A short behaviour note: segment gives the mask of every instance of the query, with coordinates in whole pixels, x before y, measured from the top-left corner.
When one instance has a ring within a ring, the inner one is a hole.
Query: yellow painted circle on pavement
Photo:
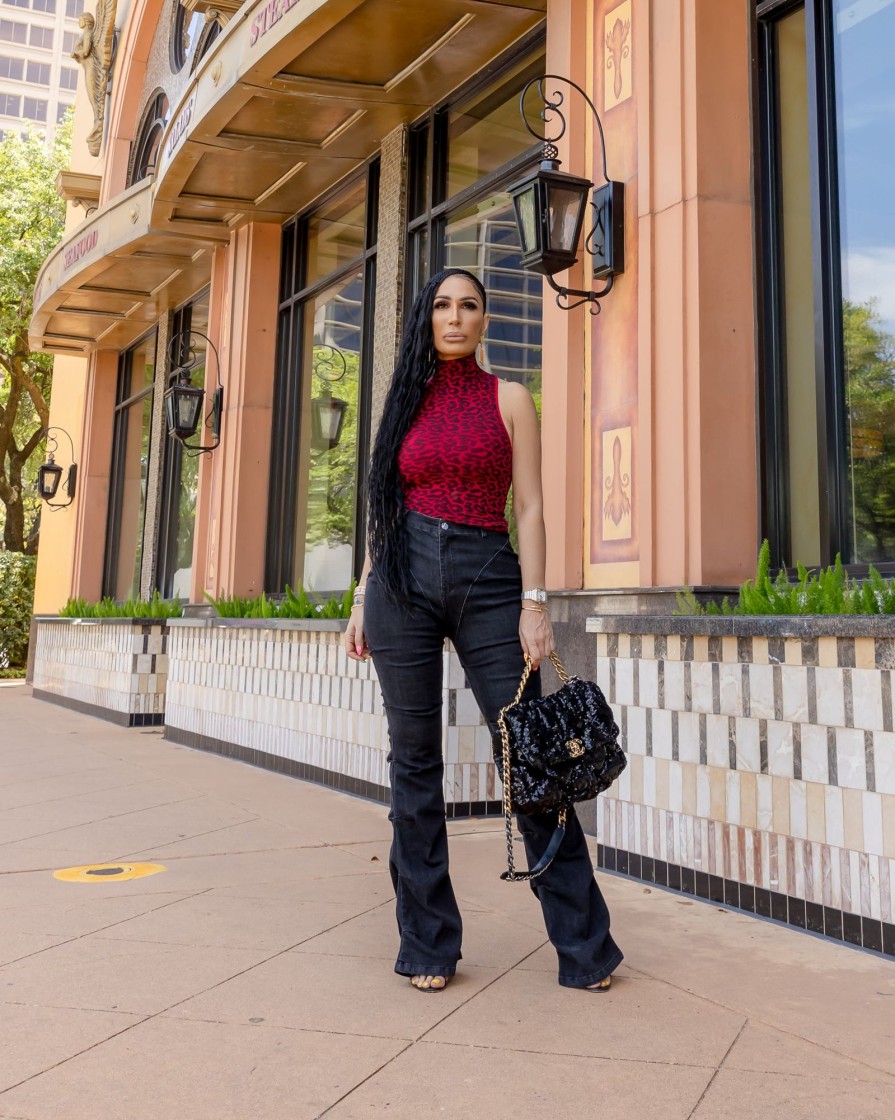
[[[67,868],[54,872],[54,878],[68,882],[93,883],[130,880],[155,874],[166,870],[165,866],[153,863],[138,863],[122,862],[120,863],[103,863]]]

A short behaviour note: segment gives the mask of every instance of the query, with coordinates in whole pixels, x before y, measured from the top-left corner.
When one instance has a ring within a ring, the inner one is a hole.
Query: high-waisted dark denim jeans
[[[364,615],[365,632],[382,689],[390,736],[391,819],[394,831],[389,865],[396,893],[400,946],[395,971],[404,975],[453,975],[461,955],[461,920],[449,875],[443,783],[442,724],[443,639],[452,640],[476,699],[495,736],[497,714],[515,695],[524,664],[518,632],[521,584],[519,562],[506,534],[437,520],[410,512],[406,519],[411,600],[400,607],[384,599],[374,572],[368,577]],[[559,984],[576,988],[591,985],[611,973],[623,958],[610,934],[608,909],[595,881],[585,838],[576,814],[570,812],[564,841],[550,869],[530,884],[542,907],[547,933],[559,956]],[[555,814],[529,816],[517,815],[530,867],[544,851],[557,822]],[[540,695],[540,673],[532,673],[525,696]],[[520,888],[495,884],[496,891]]]

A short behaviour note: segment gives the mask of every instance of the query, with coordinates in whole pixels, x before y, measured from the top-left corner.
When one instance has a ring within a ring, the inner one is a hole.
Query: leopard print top
[[[506,531],[505,505],[512,479],[512,444],[498,406],[498,378],[479,368],[474,355],[440,362],[400,451],[398,461],[406,508],[432,517],[491,530]]]

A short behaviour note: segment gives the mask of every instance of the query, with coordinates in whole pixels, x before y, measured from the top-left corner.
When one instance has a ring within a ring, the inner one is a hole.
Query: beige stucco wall
[[[90,490],[83,472],[84,464],[86,405],[89,393],[89,361],[80,357],[56,355],[54,362],[49,425],[64,429],[71,436],[80,473],[77,481],[75,502],[66,509],[53,511],[44,505],[42,510],[39,556],[35,592],[35,613],[53,613],[67,601],[77,583],[74,573],[79,531],[85,499]],[[85,139],[93,125],[93,115],[86,94],[82,75],[76,92],[71,165],[73,171],[94,175],[102,173],[102,157],[90,156]],[[74,230],[85,219],[85,210],[69,203],[66,215],[66,231]],[[59,436],[57,462],[65,468],[69,465],[71,453],[67,439]],[[118,8],[126,14],[130,4],[128,0]]]
[[[544,474],[549,547],[548,582],[553,587],[617,588],[741,582],[752,570],[758,542],[753,270],[749,6],[734,0],[596,0],[553,0],[548,9],[548,70],[577,80],[594,100],[605,129],[609,177],[626,183],[626,268],[594,319],[582,309],[568,313],[556,310],[551,289],[545,288]],[[594,120],[572,93],[563,167],[602,182],[602,158]],[[593,286],[580,263],[561,284]]]

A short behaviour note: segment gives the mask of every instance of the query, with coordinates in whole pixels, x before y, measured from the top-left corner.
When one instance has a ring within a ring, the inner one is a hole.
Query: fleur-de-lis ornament
[[[606,61],[607,69],[614,70],[613,85],[614,99],[618,101],[622,92],[622,78],[621,63],[623,59],[628,57],[630,52],[630,45],[628,41],[630,32],[630,20],[622,20],[617,17],[606,37],[606,45],[609,51],[609,56]]]

